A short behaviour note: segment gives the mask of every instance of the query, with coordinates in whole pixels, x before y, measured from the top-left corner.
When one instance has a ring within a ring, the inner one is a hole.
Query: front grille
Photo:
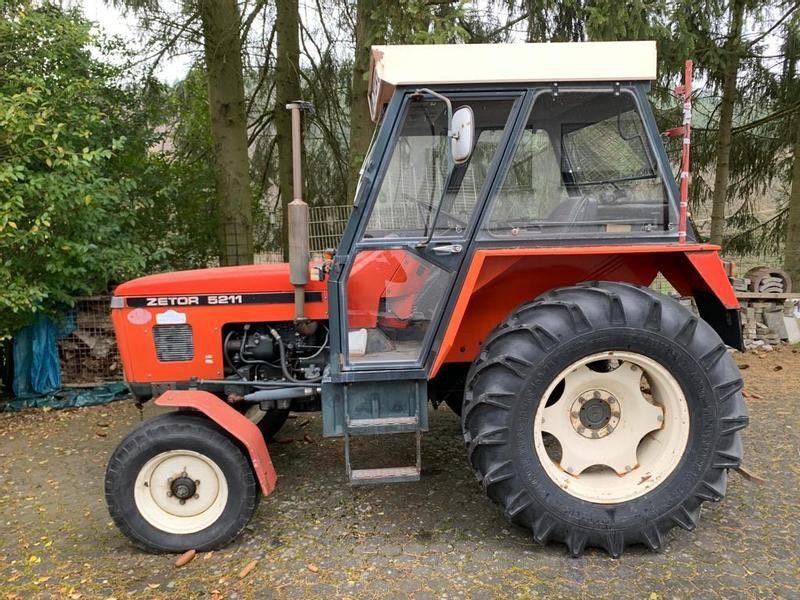
[[[190,324],[170,324],[168,325],[157,325],[153,327],[153,331],[156,353],[159,361],[164,362],[189,361],[193,359],[194,355],[193,336]]]

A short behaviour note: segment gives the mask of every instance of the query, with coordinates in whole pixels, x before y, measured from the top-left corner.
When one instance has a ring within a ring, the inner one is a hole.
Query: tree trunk
[[[374,126],[371,120],[367,98],[368,84],[368,76],[370,61],[370,46],[377,41],[379,34],[375,29],[374,21],[371,17],[373,12],[380,9],[376,0],[357,0],[355,51],[351,89],[350,140],[348,194],[349,200],[353,199],[359,176],[359,171],[368,150]]]
[[[791,191],[789,197],[784,261],[784,268],[790,275],[793,281],[794,291],[800,288],[800,118],[797,118],[795,126],[795,139],[793,151],[793,161]]]
[[[276,27],[277,49],[276,76],[276,98],[274,119],[278,153],[278,171],[281,214],[281,243],[284,260],[288,260],[289,231],[288,226],[288,205],[293,200],[292,160],[292,139],[291,114],[286,108],[287,104],[300,99],[301,93],[299,59],[299,36],[298,25],[299,21],[298,0],[276,0]]]
[[[740,46],[744,12],[744,1],[734,0],[731,4],[731,20],[728,37],[723,47],[722,93],[718,131],[718,139],[716,155],[715,181],[712,198],[712,209],[710,242],[722,246],[725,223],[727,195],[730,173],[730,154],[732,143],[733,118],[737,89],[737,80],[740,58]]]
[[[218,228],[220,265],[249,264],[253,263],[253,220],[249,173],[247,132],[240,36],[241,19],[236,0],[200,0],[199,6],[204,38],[205,61],[207,70],[210,123],[215,162],[215,181],[219,223]]]

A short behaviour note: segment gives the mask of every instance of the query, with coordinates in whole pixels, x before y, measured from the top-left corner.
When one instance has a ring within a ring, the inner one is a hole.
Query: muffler
[[[286,105],[286,109],[291,111],[292,131],[293,191],[293,199],[288,206],[288,229],[290,281],[294,288],[295,322],[306,321],[305,310],[305,286],[309,281],[309,211],[307,203],[302,199],[303,191],[302,177],[301,116],[301,111],[311,110],[311,104],[303,101],[296,101]]]

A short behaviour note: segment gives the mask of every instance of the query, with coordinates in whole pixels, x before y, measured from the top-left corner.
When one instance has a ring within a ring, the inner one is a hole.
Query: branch
[[[760,126],[774,120],[790,114],[800,109],[800,102],[795,103],[764,117],[743,125],[732,128],[732,133],[740,133]]]
[[[252,11],[242,25],[240,32],[240,37],[243,44],[249,34],[249,31],[251,27],[253,22],[262,9],[266,3],[266,0],[258,0],[255,4]]]
[[[518,17],[508,22],[504,25],[486,34],[486,39],[491,38],[510,29],[517,24],[522,21],[526,19],[530,16],[530,11],[524,13]]]
[[[800,1],[795,1],[794,5],[769,28],[760,35],[746,44],[746,48],[751,48],[773,32],[777,28],[796,10],[800,7]]]

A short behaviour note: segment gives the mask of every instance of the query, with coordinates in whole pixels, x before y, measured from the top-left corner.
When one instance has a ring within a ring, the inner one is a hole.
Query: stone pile
[[[757,299],[740,299],[743,330],[745,345],[747,349],[759,348],[763,350],[771,350],[774,345],[783,342],[793,344],[800,343],[800,299],[787,300],[780,298],[773,299],[765,298]]]

